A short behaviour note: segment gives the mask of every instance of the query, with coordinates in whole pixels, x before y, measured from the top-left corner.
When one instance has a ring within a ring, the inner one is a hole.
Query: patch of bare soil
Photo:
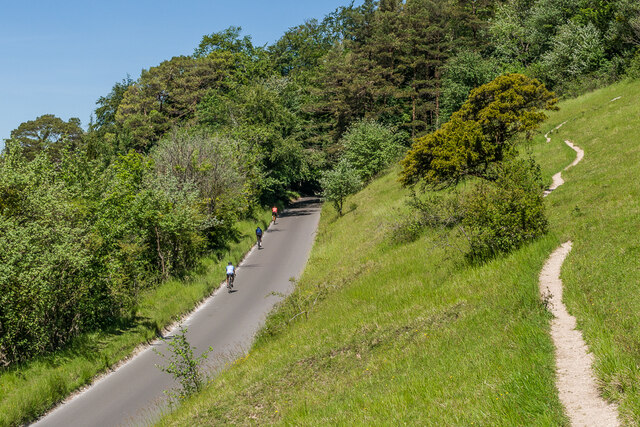
[[[576,165],[583,159],[584,155],[584,151],[569,140],[565,140],[565,143],[574,150],[577,154],[576,159],[569,165],[562,170],[566,170]],[[552,183],[550,187],[546,190],[545,190],[543,194],[545,197],[557,188],[564,183],[561,174],[563,172],[557,172],[552,178]]]

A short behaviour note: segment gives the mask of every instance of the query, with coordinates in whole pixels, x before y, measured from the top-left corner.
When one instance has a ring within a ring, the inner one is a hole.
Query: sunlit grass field
[[[292,425],[367,424],[468,425],[569,425],[555,390],[553,346],[549,336],[549,315],[538,297],[538,276],[545,260],[556,247],[570,238],[575,245],[564,266],[565,302],[576,317],[596,358],[596,370],[606,397],[619,402],[623,423],[633,425],[640,421],[640,318],[639,206],[640,126],[640,83],[622,83],[560,104],[527,148],[540,162],[546,180],[573,161],[576,153],[562,142],[568,138],[585,150],[585,160],[562,175],[566,182],[546,199],[551,231],[545,237],[509,255],[478,266],[466,263],[453,240],[443,240],[428,231],[414,243],[397,244],[390,237],[393,222],[407,213],[406,192],[397,184],[397,168],[379,179],[345,203],[347,213],[340,219],[330,205],[324,207],[315,247],[297,289],[270,318],[253,349],[231,369],[212,380],[205,392],[192,398],[162,421],[164,425],[259,424],[272,423]],[[564,121],[568,122],[546,143],[542,135]]]
[[[106,371],[123,359],[127,358],[138,345],[152,341],[157,338],[159,332],[188,312],[200,301],[207,296],[221,283],[225,276],[224,267],[228,260],[239,261],[255,242],[254,230],[257,222],[265,229],[270,220],[270,212],[260,212],[258,221],[243,221],[237,225],[242,237],[233,245],[226,258],[220,261],[213,259],[205,259],[202,265],[188,280],[171,280],[150,291],[146,292],[138,306],[136,321],[132,324],[114,328],[113,330],[82,335],[66,350],[0,371],[0,425],[19,425],[34,419],[75,390],[89,383],[95,375]]]

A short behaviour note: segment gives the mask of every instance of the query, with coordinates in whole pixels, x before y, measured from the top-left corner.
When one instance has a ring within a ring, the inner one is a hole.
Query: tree
[[[489,180],[497,179],[491,167],[495,163],[503,161],[513,145],[512,137],[521,132],[532,132],[546,117],[542,109],[556,109],[557,98],[538,80],[529,78],[521,74],[506,74],[472,91],[469,98],[458,112],[454,113],[450,121],[437,131],[416,140],[412,148],[402,162],[403,168],[400,179],[404,185],[413,185],[421,181],[428,186],[437,187],[451,186],[470,175]]]
[[[556,82],[571,81],[582,75],[598,70],[605,61],[605,50],[601,34],[593,24],[581,25],[571,21],[561,27],[553,40],[552,48],[543,55],[543,65],[551,79]]]
[[[358,38],[345,40],[335,45],[325,58],[319,74],[318,97],[312,109],[318,116],[331,119],[334,140],[338,139],[351,123],[362,118],[375,120],[385,124],[404,127],[410,130],[413,137],[440,124],[440,107],[443,66],[454,47],[454,28],[450,22],[453,15],[453,9],[449,2],[441,0],[409,0],[405,2],[394,0],[384,0],[368,19],[364,19]]]
[[[253,46],[250,36],[245,36],[240,39],[241,27],[231,26],[222,31],[203,36],[198,48],[195,49],[194,55],[196,58],[209,56],[208,55],[215,51],[225,51],[235,53],[246,53],[250,54],[253,50]]]
[[[266,49],[262,47],[256,47],[252,44],[250,36],[239,37],[243,28],[231,26],[222,31],[203,36],[199,46],[195,49],[193,57],[197,59],[208,58],[212,59],[218,57],[230,58],[230,61],[233,65],[232,80],[245,83],[255,79],[265,78],[271,75],[271,70]]]
[[[340,142],[343,148],[343,159],[353,166],[363,181],[367,181],[382,170],[393,161],[398,158],[402,146],[400,141],[404,133],[394,134],[393,129],[373,121],[364,120],[353,124],[343,136]]]
[[[214,215],[221,205],[230,200],[242,199],[243,179],[241,171],[242,147],[239,142],[201,132],[195,132],[179,131],[175,130],[162,140],[158,144],[151,153],[154,160],[156,172],[160,175],[175,178],[179,187],[184,188],[195,186],[208,215]]]
[[[127,74],[127,78],[115,83],[110,92],[105,96],[101,96],[96,102],[97,107],[95,111],[95,123],[92,128],[92,130],[100,131],[106,128],[109,129],[116,125],[116,115],[118,108],[124,97],[124,95],[127,90],[134,82]]]
[[[460,108],[467,99],[471,90],[491,81],[500,74],[497,62],[492,58],[485,59],[477,52],[464,50],[448,60],[444,68],[442,86],[441,119],[443,123],[449,120],[452,114]]]
[[[101,157],[105,159],[111,159],[114,154],[122,154],[128,149],[131,143],[127,130],[116,119],[117,111],[122,101],[127,89],[135,82],[128,76],[120,82],[116,82],[108,94],[99,98],[96,102],[96,107],[92,120],[89,125],[89,131],[86,136],[87,152],[91,158],[96,158]]]
[[[361,186],[361,182],[357,172],[347,161],[340,161],[333,170],[328,171],[324,173],[321,179],[321,183],[323,190],[323,195],[326,200],[332,202],[340,217],[343,213],[343,204],[346,197],[358,191]]]
[[[66,122],[59,118],[51,114],[47,114],[30,121],[24,122],[11,132],[11,139],[16,142],[22,147],[24,155],[32,161],[39,152],[47,152],[53,160],[60,160],[61,150],[66,146],[73,150],[79,148],[84,132],[80,126],[80,120],[77,118],[71,118]]]
[[[498,6],[496,16],[491,24],[490,31],[495,47],[495,57],[514,68],[526,67],[538,61],[543,53],[548,49],[557,27],[567,22],[575,8],[575,2],[568,0],[510,0]]]
[[[453,47],[450,27],[451,15],[451,10],[447,2],[432,0],[408,0],[405,6],[402,51],[404,55],[402,59],[402,68],[404,72],[403,86],[406,88],[407,96],[410,100],[410,119],[408,124],[413,137],[425,131],[439,127],[440,121],[441,100],[443,67]]]
[[[329,50],[337,39],[331,33],[324,20],[321,24],[316,20],[308,20],[303,24],[289,29],[285,33],[276,43],[268,48],[269,53],[274,64],[275,69],[283,76],[295,75],[306,72],[312,71],[317,66],[321,59]]]
[[[462,49],[468,49],[479,52],[483,52],[491,48],[488,32],[489,26],[495,14],[495,6],[500,3],[493,0],[453,0],[451,6],[451,20],[450,24],[453,36],[456,45],[461,45]]]
[[[224,91],[234,84],[234,61],[231,53],[220,53],[197,59],[183,56],[173,58],[147,70],[143,70],[140,79],[128,87],[117,109],[116,121],[132,132],[135,150],[146,151],[166,132],[173,126],[190,121],[195,118],[198,104],[211,90],[215,89]]]

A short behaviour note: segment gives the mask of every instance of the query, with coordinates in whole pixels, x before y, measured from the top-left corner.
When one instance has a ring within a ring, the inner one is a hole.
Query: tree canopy
[[[73,150],[79,147],[84,133],[80,125],[80,120],[77,118],[71,118],[67,122],[51,114],[47,114],[23,123],[11,132],[11,139],[21,146],[25,156],[32,160],[39,152],[45,152],[49,154],[52,159],[59,160],[62,149],[66,146]]]
[[[404,185],[413,185],[420,182],[433,187],[451,186],[469,175],[491,180],[495,179],[490,167],[494,163],[503,161],[513,143],[513,136],[522,132],[532,132],[546,117],[544,111],[556,108],[557,98],[538,80],[529,78],[521,74],[506,74],[474,90],[459,111],[453,114],[450,121],[437,131],[418,139],[401,163],[403,167],[400,179]]]

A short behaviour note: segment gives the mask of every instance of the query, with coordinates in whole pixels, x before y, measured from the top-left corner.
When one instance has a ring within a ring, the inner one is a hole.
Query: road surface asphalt
[[[238,268],[233,292],[229,294],[225,288],[221,288],[182,323],[188,328],[187,338],[190,344],[197,348],[196,355],[213,346],[207,362],[211,370],[222,369],[225,364],[246,353],[250,346],[256,333],[263,324],[267,315],[277,301],[292,290],[291,277],[299,277],[303,270],[313,243],[320,215],[320,204],[316,198],[299,200],[283,213],[264,233],[262,249],[254,248]],[[35,424],[39,426],[99,426],[148,425],[153,423],[167,407],[168,403],[164,391],[178,386],[169,374],[162,372],[155,364],[167,364],[152,348],[167,354],[167,342],[157,341],[115,371],[98,380],[95,384],[58,407]]]

